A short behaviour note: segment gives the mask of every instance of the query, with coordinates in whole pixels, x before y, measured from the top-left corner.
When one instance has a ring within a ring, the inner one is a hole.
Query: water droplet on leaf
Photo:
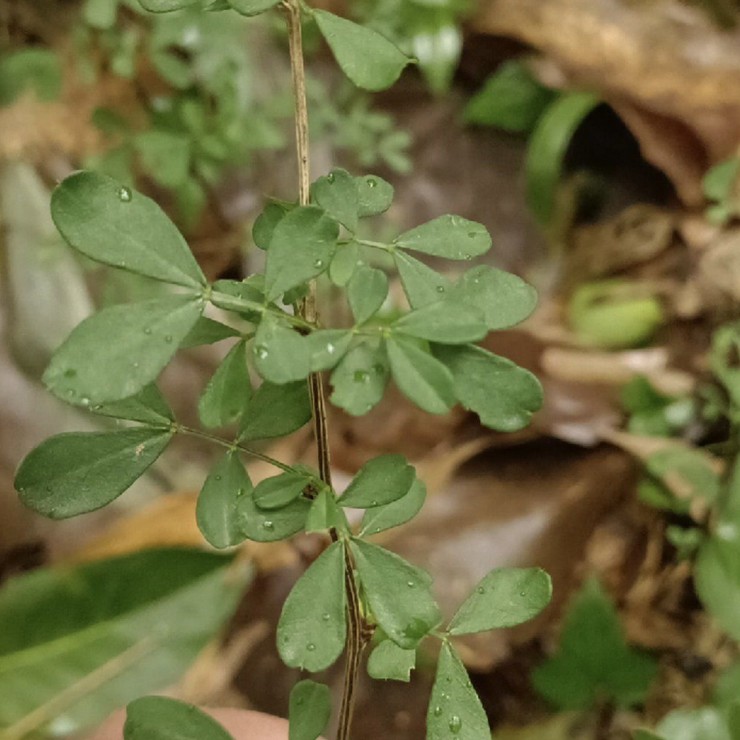
[[[333,354],[336,350],[335,346],[330,343],[326,345],[326,350],[328,354]]]
[[[445,291],[445,287],[442,285],[438,285],[436,288],[437,292],[440,293],[444,293]]]
[[[263,345],[258,345],[260,346],[256,347],[256,351],[258,358],[263,360],[267,358],[269,353],[267,348]]]
[[[315,651],[316,647],[314,643],[309,643],[306,645],[306,649],[310,652],[311,652]]]
[[[264,529],[270,531],[274,530],[274,523],[270,520],[265,520],[262,525]]]
[[[434,707],[433,712],[434,716],[440,716],[442,713],[442,707],[438,705]]]
[[[478,594],[484,594],[485,592],[485,591],[484,587],[479,586],[476,590]]]
[[[367,184],[369,188],[374,188],[377,186],[377,182],[374,178],[370,178],[367,180]]]
[[[368,381],[370,377],[369,373],[364,370],[357,370],[354,374],[354,381],[358,383],[363,383]]]
[[[460,717],[456,715],[451,715],[448,725],[450,730],[453,734],[458,734],[462,728],[462,721]]]
[[[323,268],[324,264],[323,260],[319,259],[316,259],[314,263],[314,268],[319,269]]]
[[[119,189],[118,195],[120,200],[127,203],[132,200],[132,192],[130,188],[124,186]]]

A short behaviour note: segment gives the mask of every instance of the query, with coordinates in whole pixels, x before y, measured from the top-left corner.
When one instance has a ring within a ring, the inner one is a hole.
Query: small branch
[[[299,187],[299,204],[304,206],[310,203],[310,166],[309,133],[305,70],[303,52],[300,0],[284,0],[282,7],[286,12],[288,24],[290,55],[295,101],[296,147],[298,163]],[[357,675],[365,642],[363,636],[364,622],[354,574],[354,565],[349,549],[345,548],[346,569],[345,584],[347,600],[347,610],[348,630],[343,694],[336,740],[349,740]],[[325,392],[322,376],[317,373],[310,375],[309,382],[320,476],[327,485],[331,486],[331,470]],[[311,281],[309,294],[299,307],[299,316],[314,325],[319,325],[316,303],[316,283]],[[338,538],[337,530],[331,530],[331,537],[335,542]]]

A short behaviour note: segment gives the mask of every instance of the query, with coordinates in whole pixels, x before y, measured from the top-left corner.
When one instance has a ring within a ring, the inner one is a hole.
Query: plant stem
[[[284,0],[283,4],[287,17],[289,36],[290,57],[295,101],[296,146],[299,178],[299,204],[304,207],[310,203],[310,160],[308,115],[301,21],[301,9],[300,0]],[[349,740],[354,703],[355,689],[364,644],[362,611],[354,573],[354,565],[349,549],[345,545],[345,585],[347,600],[348,631],[343,693],[336,740]],[[320,476],[327,485],[331,486],[331,474],[325,391],[322,377],[318,372],[310,376],[309,381]],[[310,285],[309,294],[299,307],[299,316],[313,325],[319,325],[316,303],[316,285],[313,280]],[[333,541],[338,539],[338,533],[333,529],[331,534]]]

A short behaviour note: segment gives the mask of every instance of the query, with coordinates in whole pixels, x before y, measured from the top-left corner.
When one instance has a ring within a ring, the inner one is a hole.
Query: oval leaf
[[[43,377],[44,382],[51,391],[61,399],[88,406],[129,398],[154,381],[176,352],[181,341],[193,327],[204,308],[200,299],[183,296],[173,296],[139,303],[111,306],[88,318],[78,325],[55,353]]]
[[[362,466],[338,501],[340,505],[345,507],[366,508],[374,507],[388,504],[404,496],[409,490],[415,478],[415,470],[408,462],[404,456],[396,454],[386,454],[373,459]]]
[[[452,287],[450,281],[445,277],[415,258],[402,251],[395,251],[394,256],[395,263],[410,306],[415,310],[436,302]]]
[[[422,339],[447,344],[465,344],[483,339],[487,335],[488,331],[482,312],[472,304],[457,300],[442,300],[409,312],[391,325],[394,331]]]
[[[368,509],[363,518],[359,536],[372,535],[402,524],[412,519],[422,509],[426,496],[426,487],[421,480],[416,479],[407,493],[399,499],[387,505]]]
[[[427,715],[427,740],[448,740],[453,737],[463,740],[482,740],[491,736],[487,717],[479,698],[471,683],[466,670],[459,657],[449,643],[443,642]]]
[[[139,698],[128,705],[126,719],[124,726],[124,740],[187,740],[233,740],[232,736],[214,719],[193,705],[169,698],[158,696]]]
[[[237,453],[230,451],[210,470],[199,495],[196,508],[196,520],[199,528],[205,539],[215,548],[223,548],[235,546],[244,540],[238,520],[237,509],[239,498],[252,492],[252,484]]]
[[[276,224],[270,242],[265,273],[265,287],[268,300],[274,300],[283,293],[317,276],[327,269],[336,249],[339,232],[339,225],[321,209],[315,206],[296,207]]]
[[[473,592],[461,606],[449,624],[448,632],[453,635],[459,635],[515,626],[527,621],[538,614],[549,603],[552,593],[552,585],[550,577],[544,570],[537,568],[503,568],[491,571],[477,585]]]
[[[454,391],[463,407],[478,414],[482,423],[489,428],[505,432],[512,432],[523,428],[529,424],[533,413],[541,407],[543,400],[542,388],[534,375],[510,361],[476,346],[455,347],[438,345],[434,349],[435,354],[451,371],[454,378]]]
[[[373,316],[382,306],[388,294],[389,284],[386,274],[381,270],[361,265],[354,273],[347,286],[347,295],[356,323],[361,325]]]
[[[392,641],[402,648],[414,648],[427,633],[440,623],[440,611],[430,592],[431,578],[427,573],[413,566],[397,555],[383,548],[353,538],[351,546],[361,584],[375,619]]]
[[[264,379],[280,385],[305,379],[310,373],[311,357],[309,347],[302,335],[266,314],[256,333],[253,348],[256,369]]]
[[[240,341],[228,353],[208,383],[198,402],[198,411],[201,422],[207,427],[222,427],[237,421],[244,410],[251,396],[252,392],[246,361],[246,346],[244,341]]]
[[[246,441],[284,436],[298,430],[310,420],[312,413],[307,383],[301,381],[280,386],[265,382],[259,387],[248,404],[243,416],[238,441]]]
[[[368,175],[354,178],[358,194],[359,217],[368,217],[381,214],[388,210],[392,204],[394,196],[394,189],[392,185],[380,177],[373,175]]]
[[[328,686],[307,679],[297,683],[291,690],[289,704],[289,740],[316,740],[326,727],[331,716],[331,692]]]
[[[357,228],[359,205],[359,199],[356,181],[345,169],[335,169],[329,175],[318,178],[311,187],[311,196],[315,203],[334,219],[353,232]]]
[[[151,384],[134,396],[118,401],[94,406],[90,409],[96,414],[113,418],[139,422],[156,427],[169,427],[174,420],[174,415],[158,388],[155,384]]]
[[[228,0],[229,6],[241,14],[250,17],[258,15],[276,6],[281,0]]]
[[[314,14],[318,27],[331,49],[340,67],[347,77],[358,87],[373,91],[383,90],[391,86],[399,77],[405,66],[412,61],[389,40],[374,30],[357,24],[322,10],[315,10]]]
[[[331,369],[336,366],[346,353],[354,337],[353,333],[349,330],[333,330],[317,330],[306,336],[304,340],[308,348],[310,359],[310,366],[312,373]]]
[[[244,537],[255,542],[272,542],[285,539],[304,529],[311,504],[307,499],[299,498],[282,508],[273,510],[263,510],[256,506],[253,496],[242,496],[237,505],[237,514],[241,531]]]
[[[57,435],[46,440],[28,454],[21,464],[15,479],[15,486],[23,502],[37,512],[55,519],[63,519],[96,510],[106,505],[123,493],[159,457],[173,436],[173,431],[147,428],[104,433],[69,433]]]
[[[404,395],[422,409],[430,413],[441,414],[447,413],[456,401],[453,386],[453,376],[445,366],[413,342],[398,337],[387,340],[387,351],[391,370],[394,380]]]
[[[455,215],[444,215],[404,233],[395,240],[395,245],[401,248],[410,249],[431,255],[456,260],[467,260],[485,253],[491,248],[492,242],[490,235],[483,225]]]
[[[277,646],[281,657],[288,667],[304,669],[313,672],[324,670],[334,663],[344,649],[346,637],[345,592],[345,559],[344,544],[336,542],[317,558],[293,587],[284,604],[277,628]]]
[[[379,680],[393,680],[409,682],[411,670],[415,669],[416,659],[416,650],[401,648],[391,640],[383,640],[373,650],[368,659],[367,670],[370,677]]]
[[[256,486],[253,496],[256,505],[261,509],[269,510],[282,508],[298,498],[301,494],[314,480],[309,476],[298,471],[290,471],[263,480]]]
[[[64,180],[52,194],[51,209],[53,220],[65,240],[74,248],[93,260],[162,281],[190,287],[205,286],[206,280],[182,235],[156,203],[147,197],[123,186],[111,178],[98,173],[83,171],[74,174]]]
[[[333,388],[331,402],[353,416],[360,416],[366,414],[382,399],[389,376],[388,360],[381,348],[371,346],[367,343],[362,343],[350,350],[332,374],[331,381]]]

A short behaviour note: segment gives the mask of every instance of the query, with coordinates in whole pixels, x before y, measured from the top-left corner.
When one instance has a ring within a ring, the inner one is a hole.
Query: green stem
[[[240,444],[234,441],[229,441],[212,434],[178,424],[175,428],[177,432],[179,432],[214,443],[229,449],[236,449],[255,458],[272,465],[286,472],[297,472],[297,469],[265,454],[254,449]]]

